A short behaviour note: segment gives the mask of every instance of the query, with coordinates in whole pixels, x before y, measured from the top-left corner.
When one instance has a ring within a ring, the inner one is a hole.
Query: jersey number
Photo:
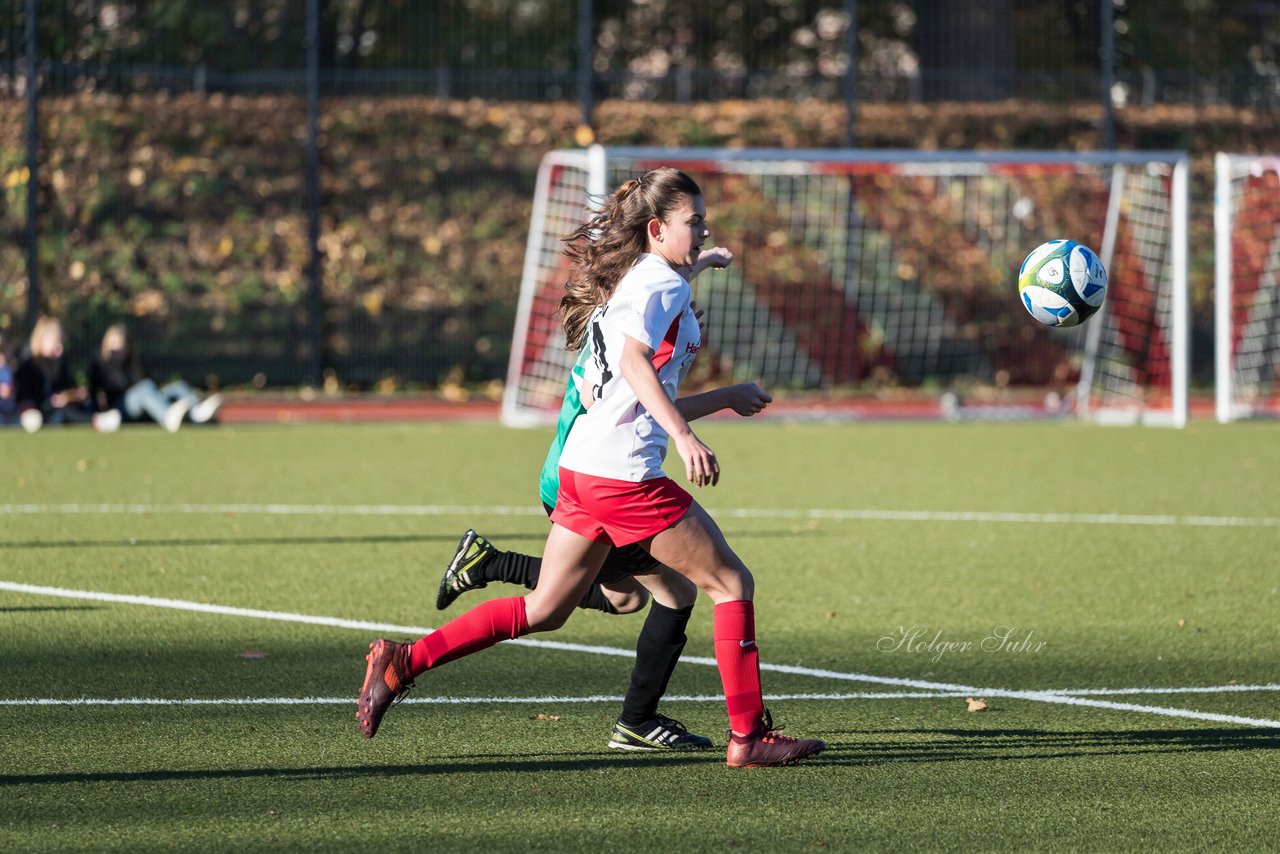
[[[594,399],[598,401],[602,399],[605,386],[609,383],[613,376],[605,355],[605,338],[600,322],[608,308],[607,304],[600,309],[592,320],[591,326],[592,332],[593,358],[600,373],[600,383],[594,387]]]

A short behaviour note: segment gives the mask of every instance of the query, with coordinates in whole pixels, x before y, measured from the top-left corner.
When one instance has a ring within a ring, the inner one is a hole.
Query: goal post
[[[542,157],[537,176],[500,420],[508,426],[532,426],[553,422],[572,362],[558,327],[558,304],[568,272],[567,258],[561,253],[560,238],[578,227],[587,217],[591,197],[604,193],[605,169],[600,150],[593,148],[591,155],[586,151],[553,151]]]
[[[1280,417],[1280,157],[1218,153],[1215,158],[1214,228],[1215,240],[1215,412],[1218,422],[1227,423],[1241,418]]]
[[[706,311],[707,338],[691,383],[760,382],[772,391],[828,401],[911,401],[916,411],[951,418],[1081,417],[1102,423],[1186,424],[1189,347],[1187,280],[1188,157],[1182,152],[1004,152],[596,147],[547,153],[540,167],[503,406],[504,423],[522,425],[553,422],[571,363],[555,313],[569,268],[558,239],[580,225],[609,188],[657,166],[674,166],[692,175],[704,192],[712,235],[708,245],[727,245],[737,257],[728,270],[704,272],[694,283],[695,298]],[[1017,297],[1016,272],[1027,253],[1043,241],[1064,236],[1100,250],[1109,274],[1109,294],[1102,310],[1083,327],[1050,330],[1029,317]]]

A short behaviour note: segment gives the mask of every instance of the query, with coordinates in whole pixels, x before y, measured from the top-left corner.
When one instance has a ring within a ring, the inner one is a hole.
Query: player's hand
[[[706,331],[706,324],[704,320],[705,310],[701,308],[697,305],[696,300],[691,300],[690,304],[690,308],[694,313],[701,334],[705,339]]]
[[[689,482],[700,488],[705,485],[715,486],[718,482],[720,469],[714,452],[691,432],[686,436],[675,439],[676,449],[685,463],[686,473]]]
[[[749,417],[759,413],[773,400],[772,396],[766,392],[755,383],[742,383],[725,389],[728,406],[737,414],[744,417]]]

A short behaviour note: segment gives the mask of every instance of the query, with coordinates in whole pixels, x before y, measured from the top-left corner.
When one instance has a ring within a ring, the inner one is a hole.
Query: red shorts
[[[692,496],[669,478],[665,477],[636,482],[597,477],[576,472],[560,467],[559,472],[559,489],[556,507],[551,516],[552,521],[588,539],[598,542],[610,542],[615,546],[625,546],[648,538],[668,528],[683,516],[693,502]]]

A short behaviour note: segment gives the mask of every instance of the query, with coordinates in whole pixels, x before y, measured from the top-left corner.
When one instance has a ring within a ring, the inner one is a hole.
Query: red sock
[[[753,602],[745,600],[718,603],[714,608],[713,631],[715,654],[725,693],[731,729],[739,733],[751,734],[761,721],[764,709],[760,684],[757,648],[755,642],[754,611]]]
[[[524,597],[512,597],[487,601],[469,610],[413,644],[410,651],[411,672],[414,677],[429,669],[491,646],[502,640],[512,639],[528,633],[528,626]]]

